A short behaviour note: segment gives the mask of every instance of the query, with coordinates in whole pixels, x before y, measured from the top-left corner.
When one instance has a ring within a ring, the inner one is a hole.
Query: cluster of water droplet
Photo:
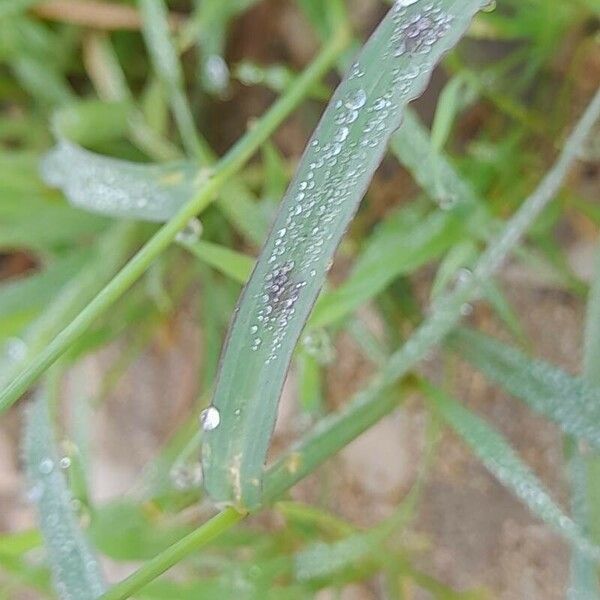
[[[334,101],[333,131],[327,131],[327,142],[320,142],[321,127],[311,142],[307,154],[311,158],[292,185],[283,215],[278,220],[273,238],[268,242],[267,268],[260,291],[256,294],[257,306],[249,324],[251,335],[250,349],[265,352],[267,364],[277,357],[304,288],[307,294],[314,293],[318,287],[314,281],[318,273],[321,278],[331,262],[332,240],[338,240],[356,209],[357,191],[366,187],[370,174],[378,164],[388,138],[400,122],[399,106],[416,95],[433,65],[425,57],[449,29],[453,16],[444,11],[439,0],[428,0],[418,7],[411,0],[401,0],[393,7],[390,40],[381,54],[383,74],[379,96],[369,97],[367,90],[373,86],[373,82],[367,83],[365,71],[359,60],[352,65],[346,83],[346,91]],[[402,60],[420,55],[417,66],[413,60]],[[344,205],[351,202],[351,209]]]

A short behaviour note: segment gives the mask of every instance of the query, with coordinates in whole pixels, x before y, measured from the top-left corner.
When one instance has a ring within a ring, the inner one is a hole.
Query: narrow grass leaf
[[[184,77],[175,46],[170,35],[167,8],[163,0],[140,0],[139,5],[143,19],[143,33],[151,58],[152,63],[159,78],[163,83],[169,95],[171,107],[183,144],[190,156],[209,158],[211,153],[205,141],[197,135],[194,119],[188,102],[184,92]]]
[[[242,284],[246,283],[250,275],[255,262],[253,258],[244,254],[235,251],[221,245],[202,240],[194,241],[181,240],[179,243],[200,260],[214,268],[235,281]]]
[[[584,453],[574,441],[570,444],[572,449],[569,464],[572,493],[572,509],[574,518],[583,530],[592,534],[592,539],[598,544],[598,537],[593,530],[593,524],[600,522],[600,512],[591,491],[597,490],[600,483],[598,472],[600,458],[597,453]],[[600,387],[600,252],[597,252],[593,283],[588,298],[587,311],[584,335],[584,376],[587,382],[595,387]],[[568,592],[568,600],[598,600],[600,596],[600,588],[596,566],[579,548],[573,546],[570,568],[571,577]]]
[[[320,298],[310,319],[311,326],[326,326],[352,312],[367,300],[373,298],[386,288],[396,277],[411,272],[439,256],[458,240],[463,231],[462,222],[453,212],[436,212],[426,216],[419,208],[411,207],[399,210],[385,220],[376,230],[358,259],[350,277],[337,289],[326,293]]]
[[[9,334],[13,335],[43,308],[48,305],[59,291],[83,266],[89,258],[88,252],[80,252],[62,257],[41,271],[15,280],[8,280],[0,286],[0,338]]]
[[[24,453],[31,496],[37,505],[40,526],[44,539],[50,565],[53,573],[56,590],[62,600],[93,600],[101,595],[105,586],[98,561],[81,531],[73,508],[71,495],[61,469],[60,458],[56,451],[47,398],[43,392],[39,392],[27,416]]]
[[[206,489],[217,503],[252,509],[260,504],[263,467],[274,423],[279,396],[294,347],[320,289],[334,252],[357,207],[384,153],[390,136],[398,126],[406,103],[423,92],[434,66],[443,54],[456,43],[481,5],[481,0],[439,0],[435,2],[396,3],[366,45],[332,99],[305,152],[253,274],[243,294],[226,344],[211,412],[212,416],[203,447],[203,461]]]
[[[464,82],[460,76],[455,76],[446,85],[442,91],[439,98],[431,130],[431,141],[433,148],[438,151],[441,151],[450,135],[454,122],[463,102],[463,90]]]
[[[560,533],[596,561],[600,561],[600,549],[588,540],[580,529],[556,504],[545,489],[543,485],[512,449],[506,440],[496,431],[473,413],[427,382],[422,382],[421,386],[428,399],[443,418],[467,444],[494,476],[528,506],[533,513]]]
[[[470,206],[478,206],[483,204],[471,187],[458,173],[445,155],[435,148],[427,130],[413,111],[407,110],[402,124],[391,140],[391,149],[402,164],[406,167],[423,190],[443,208],[452,206],[459,201]]]
[[[136,163],[100,155],[85,149],[66,139],[60,139],[58,143],[43,159],[41,169],[42,176],[48,185],[62,189],[66,197],[74,206],[108,216],[159,222],[166,221],[182,207],[198,187],[197,170],[191,163],[180,162],[155,165]]]
[[[557,367],[540,360],[530,358],[518,350],[493,339],[486,335],[462,328],[453,335],[451,343],[463,357],[513,395],[524,401],[527,405],[556,422],[565,432],[587,441],[596,447],[600,447],[600,388],[592,386],[583,379],[569,375]]]

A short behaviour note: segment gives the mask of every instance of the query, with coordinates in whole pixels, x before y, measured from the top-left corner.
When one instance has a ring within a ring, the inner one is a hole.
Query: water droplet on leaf
[[[200,417],[200,423],[203,431],[208,432],[213,430],[217,428],[220,422],[220,414],[218,409],[213,406],[209,406],[201,412]]]

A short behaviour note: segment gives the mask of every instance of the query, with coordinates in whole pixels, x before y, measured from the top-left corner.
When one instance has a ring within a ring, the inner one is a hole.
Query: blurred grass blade
[[[473,413],[427,382],[421,381],[421,388],[441,416],[467,444],[494,476],[528,506],[533,513],[568,539],[595,561],[600,561],[600,549],[588,540],[580,529],[555,503],[548,494],[543,485],[512,449],[506,440],[496,431]]]
[[[584,452],[574,440],[570,445],[571,449],[569,463],[572,493],[572,508],[574,519],[583,530],[591,534],[594,541],[598,543],[597,527],[600,522],[600,510],[590,491],[599,487],[598,469],[600,465],[600,458],[597,453]],[[584,335],[584,379],[595,388],[600,388],[600,252],[596,251],[594,279],[588,298],[586,321]],[[574,545],[572,552],[570,570],[571,579],[568,591],[568,600],[598,600],[600,595],[597,566],[578,548]]]
[[[354,533],[332,543],[316,542],[296,554],[294,558],[295,577],[300,581],[306,581],[329,578],[344,570],[355,567],[366,560],[375,562],[381,565],[385,563],[390,551],[386,546],[385,542],[395,530],[400,529],[408,523],[415,509],[414,494],[410,494],[398,505],[392,515],[368,531]]]
[[[90,258],[87,252],[81,252],[60,258],[43,270],[15,280],[8,280],[0,285],[0,339],[9,335],[14,335],[20,330],[42,309],[51,303],[53,298],[66,283],[79,272]]]
[[[540,360],[530,358],[518,350],[480,333],[465,329],[460,329],[452,336],[451,344],[467,360],[513,395],[524,401],[527,405],[556,422],[565,432],[587,441],[600,449],[600,387],[593,387],[583,379],[571,376],[555,366]]]
[[[80,208],[109,216],[160,222],[168,220],[192,196],[198,185],[196,168],[189,163],[180,162],[157,165],[147,165],[103,156],[89,151],[66,139],[62,139],[45,157],[41,166],[43,178],[48,185],[61,188],[71,204]]]
[[[374,297],[382,291],[398,276],[412,272],[424,264],[438,257],[454,243],[458,240],[463,231],[463,223],[454,212],[436,212],[426,216],[421,209],[412,206],[399,210],[385,220],[376,230],[358,259],[351,275],[340,287],[323,295],[318,301],[313,314],[309,321],[311,326],[326,326],[352,312],[367,300]]]
[[[23,356],[7,365],[0,364],[0,384],[10,381],[14,375],[35,361],[37,355],[53,340],[65,323],[70,321],[98,292],[124,263],[133,247],[136,240],[136,226],[125,223],[117,223],[104,234],[98,241],[91,258],[81,270],[61,288],[57,296],[37,318],[31,322],[22,335]]]
[[[175,46],[170,36],[167,8],[163,0],[140,0],[139,5],[143,19],[143,33],[155,71],[165,87],[169,95],[172,111],[184,146],[188,154],[206,159],[210,156],[210,150],[205,142],[196,134],[196,127],[192,113],[184,91],[184,77]]]
[[[600,250],[597,250],[595,259],[594,280],[588,298],[586,321],[584,336],[584,372],[586,380],[595,387],[600,387]]]
[[[199,259],[237,282],[242,284],[246,283],[252,271],[255,261],[252,257],[243,254],[221,245],[202,240],[194,241],[181,239],[178,243],[184,247],[191,253]]]
[[[433,4],[419,1],[410,4],[396,3],[367,43],[347,77],[337,90],[311,140],[285,197],[271,234],[266,242],[254,272],[243,294],[226,344],[211,410],[214,417],[203,445],[203,463],[206,489],[217,503],[252,509],[260,504],[263,468],[282,386],[294,347],[320,289],[334,252],[383,156],[390,136],[398,126],[406,103],[423,92],[434,66],[443,54],[456,43],[481,5],[481,0],[446,1]]]
[[[445,145],[449,137],[458,113],[462,106],[464,93],[464,80],[459,76],[455,76],[446,85],[440,94],[431,130],[431,142],[434,149],[439,152]]]
[[[71,495],[61,469],[61,460],[56,452],[53,429],[51,423],[48,402],[45,392],[39,391],[27,415],[24,452],[31,497],[37,505],[40,527],[44,538],[48,559],[54,576],[55,588],[61,599],[93,600],[101,595],[105,587],[99,564],[89,545],[80,529],[73,508]]]
[[[456,170],[445,155],[435,148],[427,130],[418,117],[412,110],[407,110],[402,124],[391,140],[390,148],[398,159],[409,171],[422,189],[443,208],[451,207],[458,202],[471,207],[481,207],[485,204],[476,194],[472,188]]]

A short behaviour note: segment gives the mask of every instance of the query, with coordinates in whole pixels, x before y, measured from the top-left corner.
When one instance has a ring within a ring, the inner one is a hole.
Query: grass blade
[[[183,71],[180,65],[176,49],[170,37],[167,8],[163,0],[140,0],[139,4],[143,19],[143,32],[155,71],[168,92],[170,98],[171,108],[184,146],[189,156],[197,156],[206,159],[210,156],[210,150],[205,141],[196,134],[196,128],[191,110],[184,92],[184,80]]]
[[[87,150],[64,138],[43,159],[41,167],[42,177],[48,185],[62,189],[69,202],[77,207],[108,216],[159,222],[165,222],[182,207],[198,187],[197,170],[191,163],[180,162],[152,165],[131,162],[103,156]]]
[[[451,343],[463,357],[513,395],[524,401],[530,407],[553,420],[567,433],[586,440],[596,447],[600,447],[600,388],[592,386],[583,379],[571,376],[555,366],[540,360],[530,358],[518,350],[497,341],[483,334],[464,329],[458,331],[453,335]]]
[[[337,90],[310,142],[284,199],[271,234],[266,242],[253,274],[243,293],[225,348],[210,415],[215,417],[203,443],[203,464],[206,490],[217,503],[252,509],[260,504],[264,462],[275,419],[278,400],[293,350],[322,284],[333,254],[383,156],[390,136],[399,125],[405,104],[423,91],[433,67],[444,53],[456,43],[481,5],[479,0],[454,1],[448,0],[432,4],[418,1],[405,6],[403,2],[396,3],[367,43],[347,77]]]
[[[597,488],[598,482],[597,476],[600,459],[597,453],[583,453],[576,443],[571,443],[572,449],[570,459],[570,469],[572,493],[572,509],[574,518],[583,530],[591,533],[592,525],[599,522],[600,514],[591,494],[591,488]],[[593,284],[588,299],[586,322],[584,336],[584,376],[586,381],[596,388],[600,388],[600,373],[598,367],[600,363],[600,253],[597,253]],[[570,569],[571,579],[568,595],[568,600],[598,600],[600,596],[600,588],[596,566],[580,549],[573,546]],[[592,537],[597,544],[598,540],[597,535]]]
[[[324,47],[319,55],[286,92],[248,133],[236,143],[215,168],[211,178],[143,247],[73,320],[66,326],[41,350],[19,368],[11,382],[0,391],[0,412],[14,403],[44,371],[52,365],[75,342],[80,339],[97,318],[110,308],[143,274],[154,260],[172,243],[178,233],[188,224],[190,220],[213,202],[216,195],[241,168],[306,95],[311,87],[332,65],[348,43],[348,32],[341,28]]]
[[[235,281],[242,284],[246,283],[251,273],[255,262],[253,258],[220,245],[202,240],[195,241],[181,240],[178,243],[185,248],[200,260],[214,268]]]
[[[459,239],[463,229],[462,222],[454,212],[436,212],[427,216],[419,209],[411,208],[399,210],[378,227],[356,264],[350,277],[337,289],[324,294],[318,301],[310,320],[310,326],[320,327],[328,325],[353,311],[366,301],[380,293],[398,276],[411,272],[440,255]]]
[[[60,459],[56,451],[47,398],[43,392],[39,392],[27,416],[24,450],[28,481],[31,487],[31,494],[37,505],[40,525],[54,578],[56,590],[62,600],[93,600],[103,593],[105,586],[98,562],[79,527],[71,502],[72,498],[64,476],[60,469]]]
[[[573,543],[595,561],[600,561],[600,549],[588,540],[580,529],[553,501],[542,484],[512,449],[506,440],[496,431],[474,414],[438,389],[426,382],[421,382],[421,388],[442,418],[453,428],[495,477],[529,507],[532,512]]]

